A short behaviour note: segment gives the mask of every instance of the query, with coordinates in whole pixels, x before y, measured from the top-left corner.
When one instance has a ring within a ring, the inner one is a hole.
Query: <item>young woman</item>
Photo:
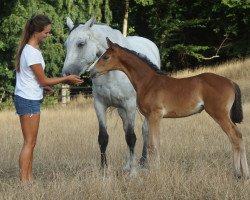
[[[40,104],[43,97],[43,92],[48,93],[53,92],[49,86],[64,82],[69,82],[78,85],[84,81],[77,76],[73,75],[57,78],[47,78],[44,73],[45,63],[41,52],[39,49],[39,44],[45,40],[51,34],[51,20],[46,16],[42,15],[38,15],[28,20],[25,26],[16,59],[16,82],[14,100],[17,114],[19,115],[24,142],[19,158],[20,176],[21,182],[26,183],[32,181],[32,171],[33,151],[36,144],[37,137],[40,119]]]

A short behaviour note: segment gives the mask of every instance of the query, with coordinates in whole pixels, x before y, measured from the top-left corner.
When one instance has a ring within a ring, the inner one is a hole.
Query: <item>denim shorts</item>
[[[14,102],[16,110],[16,113],[19,115],[27,115],[40,114],[40,108],[41,100],[31,100],[23,98],[17,95],[14,95]]]

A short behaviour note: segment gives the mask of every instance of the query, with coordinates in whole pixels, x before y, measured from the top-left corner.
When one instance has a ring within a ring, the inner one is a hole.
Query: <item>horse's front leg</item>
[[[105,105],[96,99],[95,98],[94,104],[96,113],[98,120],[99,126],[99,130],[98,141],[100,149],[101,155],[101,166],[102,168],[107,167],[106,150],[108,144],[109,136],[107,132],[107,131],[106,112],[107,108]]]
[[[125,171],[130,171],[130,175],[132,175],[136,174],[135,165],[135,155],[134,150],[136,142],[136,136],[134,130],[135,113],[136,109],[125,109],[119,108],[118,111],[119,114],[122,119],[123,123],[123,128],[125,133],[125,137],[127,144],[129,148],[129,157],[127,162],[124,168]]]
[[[147,162],[147,152],[148,140],[149,130],[148,126],[148,122],[146,118],[145,117],[143,123],[142,128],[143,144],[142,155],[140,159],[140,165],[143,169],[146,166]]]
[[[153,161],[157,168],[158,167],[160,166],[160,151],[159,153],[160,145],[160,122],[161,118],[160,114],[156,113],[151,113],[147,118],[149,125],[149,135],[148,140],[149,138],[148,145],[149,159]]]

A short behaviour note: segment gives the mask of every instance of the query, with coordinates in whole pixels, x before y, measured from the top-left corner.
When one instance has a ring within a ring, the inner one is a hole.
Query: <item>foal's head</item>
[[[117,45],[113,43],[107,38],[108,49],[106,51],[97,61],[90,66],[88,70],[89,70],[92,78],[94,78],[107,73],[107,72],[120,69],[121,65],[119,58],[119,53]]]

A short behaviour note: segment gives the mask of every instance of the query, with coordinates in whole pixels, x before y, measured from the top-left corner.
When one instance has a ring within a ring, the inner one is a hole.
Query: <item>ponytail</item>
[[[18,49],[16,58],[15,63],[15,67],[16,71],[18,71],[19,73],[20,69],[20,60],[21,54],[25,45],[27,44],[29,39],[30,39],[30,35],[29,31],[31,22],[31,20],[29,20],[27,21],[25,26],[21,37],[21,41]]]
[[[20,70],[20,58],[23,50],[25,46],[28,42],[32,35],[36,32],[42,32],[44,29],[44,27],[52,23],[51,22],[51,21],[47,16],[43,15],[38,15],[34,17],[33,17],[27,21],[24,28],[22,33],[21,40],[16,56],[15,63],[15,68],[18,73]]]

